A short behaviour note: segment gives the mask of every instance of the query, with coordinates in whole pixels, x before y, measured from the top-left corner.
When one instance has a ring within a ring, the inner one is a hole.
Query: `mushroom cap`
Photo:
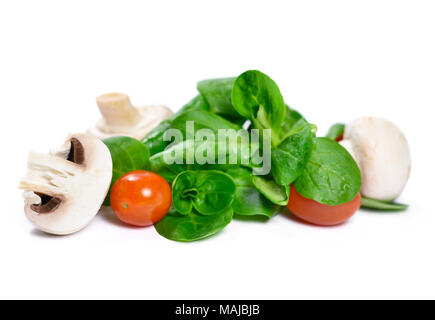
[[[104,139],[116,136],[128,136],[136,139],[141,140],[164,120],[174,113],[167,107],[163,105],[148,105],[136,108],[140,117],[136,123],[126,126],[115,126],[111,125],[103,118],[98,121],[95,127],[89,129],[88,132],[89,133],[100,139]]]
[[[382,118],[368,117],[364,117],[356,120],[346,126],[344,134],[344,140],[340,143],[348,149],[354,157],[360,168],[362,177],[362,186],[361,193],[367,197],[384,201],[391,201],[397,198],[402,192],[406,185],[410,174],[411,164],[410,152],[408,143],[402,131],[392,122]]]
[[[128,95],[120,93],[107,93],[100,96],[96,99],[97,104],[103,117],[97,123],[95,127],[89,129],[88,132],[100,139],[104,139],[116,136],[127,136],[141,140],[161,122],[170,116],[172,112],[168,107],[161,105],[152,105],[135,108],[132,104]]]
[[[24,210],[27,217],[37,229],[51,234],[64,235],[76,232],[88,225],[98,212],[104,200],[110,186],[112,175],[112,160],[109,150],[101,141],[89,134],[72,134],[66,141],[64,146],[58,150],[49,154],[30,153],[28,160],[28,171],[26,177],[21,180],[20,187],[24,192],[25,206]]]

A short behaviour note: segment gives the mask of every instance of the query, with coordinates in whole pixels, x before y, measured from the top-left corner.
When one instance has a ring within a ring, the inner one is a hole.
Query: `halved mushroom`
[[[110,186],[112,175],[112,160],[109,150],[101,141],[89,134],[75,134],[68,137],[64,145],[59,149],[46,154],[31,152],[28,158],[28,168],[26,176],[20,182],[19,188],[24,190],[25,212],[28,219],[40,230],[51,234],[64,235],[76,232],[88,225],[98,212],[104,200]]]
[[[101,139],[117,136],[129,136],[141,140],[162,121],[167,118],[172,114],[171,110],[165,106],[161,105],[151,105],[136,108],[132,105],[128,96],[120,93],[109,93],[101,95],[97,99],[97,104],[103,117],[100,121],[98,121],[95,127],[88,130],[88,132]]]
[[[368,117],[358,119],[345,126],[344,139],[340,142],[352,155],[360,167],[362,178],[362,187],[361,192],[363,196],[382,201],[391,201],[397,198],[402,192],[405,187],[409,177],[411,168],[411,161],[410,152],[407,140],[401,130],[392,122],[382,118]]]

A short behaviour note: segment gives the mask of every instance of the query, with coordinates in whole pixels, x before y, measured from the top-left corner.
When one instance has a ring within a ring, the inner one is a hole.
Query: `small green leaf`
[[[253,176],[252,181],[257,190],[273,203],[282,206],[284,206],[288,204],[290,188],[289,185],[285,186],[281,186],[277,184],[274,180],[269,177]]]
[[[209,110],[209,106],[201,95],[198,95],[181,108],[179,111],[167,119],[163,121],[154,129],[146,135],[142,142],[149,148],[151,156],[163,151],[167,146],[170,142],[163,140],[164,133],[171,127],[173,120],[181,114],[185,112],[197,110]]]
[[[133,138],[122,136],[117,137],[113,137],[103,140],[103,141],[108,148],[111,154],[113,166],[113,172],[111,185],[103,205],[110,205],[110,191],[113,185],[122,175],[135,170],[149,170],[150,166],[150,161],[149,163],[150,156],[149,149],[139,141]]]
[[[173,115],[173,119],[182,113],[189,111],[200,110],[204,110],[208,111],[210,110],[210,106],[201,94],[199,94],[192,99],[181,108],[178,112]]]
[[[220,171],[210,170],[203,170],[199,171],[185,171],[179,174],[174,180],[172,189],[173,197],[173,206],[180,214],[189,214],[192,210],[192,205],[200,214],[207,215],[213,215],[228,209],[231,205],[233,201],[236,188],[234,181],[229,175]]]
[[[254,128],[259,129],[272,129],[272,143],[277,146],[279,139],[282,123],[285,117],[286,107],[281,93],[279,88],[273,80],[262,72],[254,70],[250,70],[243,73],[236,79],[232,94],[232,101],[235,109],[244,117],[252,121]]]
[[[182,113],[174,119],[172,123],[171,128],[180,130],[183,134],[184,138],[186,138],[186,124],[188,120],[193,122],[194,133],[201,129],[210,129],[214,132],[217,133],[219,129],[231,129],[238,130],[242,128],[239,125],[235,124],[216,114],[213,114],[205,110],[195,110],[193,111],[187,111]]]
[[[303,116],[297,111],[293,109],[292,109],[288,106],[286,106],[286,111],[284,121],[282,122],[280,135],[282,139],[286,136],[288,136],[289,133],[296,123],[297,122],[301,119],[303,119]]]
[[[331,127],[325,137],[335,141],[343,135],[345,129],[345,125],[341,123],[337,123],[332,126]]]
[[[168,144],[168,142],[163,140],[163,136],[166,131],[167,130],[172,127],[171,126],[172,120],[163,120],[159,125],[146,135],[146,136],[142,141],[145,146],[149,148],[151,156],[152,155],[153,155],[160,152],[164,150]]]
[[[403,211],[407,209],[409,205],[405,204],[390,202],[386,202],[374,199],[366,198],[367,197],[362,197],[362,207],[365,208],[382,211]]]
[[[155,225],[156,231],[162,236],[168,239],[176,241],[187,242],[195,241],[203,239],[213,235],[225,228],[232,220],[233,216],[233,212],[231,208],[228,208],[227,210],[215,215],[201,215],[194,210],[187,215],[182,215],[175,213],[169,213]]]
[[[277,184],[282,185],[289,185],[295,181],[302,173],[309,158],[312,147],[314,135],[311,128],[310,124],[303,119],[300,119],[293,127],[286,138],[277,148],[272,150],[272,175]]]
[[[232,205],[235,214],[248,216],[259,215],[265,216],[269,218],[279,212],[280,208],[278,205],[274,204],[258,191],[255,187],[252,181],[253,176],[250,169],[242,167],[227,170],[227,172],[233,179],[236,185],[235,198]]]
[[[234,82],[236,78],[232,77],[233,78],[227,78],[211,79],[205,80],[198,82],[197,87],[198,90],[207,102],[210,107],[211,111],[215,113],[234,118],[240,118],[240,116],[234,108],[232,104],[231,98]]]

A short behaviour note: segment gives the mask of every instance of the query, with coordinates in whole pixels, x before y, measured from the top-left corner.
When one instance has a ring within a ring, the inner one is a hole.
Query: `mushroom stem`
[[[28,158],[28,165],[32,172],[43,172],[49,170],[54,173],[62,177],[74,176],[79,170],[80,166],[71,161],[57,157],[57,156],[49,154],[45,154],[34,152],[30,152]]]
[[[62,189],[57,186],[52,185],[49,183],[36,180],[32,180],[27,178],[23,178],[20,182],[19,187],[19,189],[26,190],[32,190],[35,192],[46,195],[53,196],[57,196],[62,194],[65,190]]]
[[[96,100],[97,104],[104,119],[108,125],[116,127],[122,127],[133,126],[137,124],[140,120],[140,115],[138,110],[132,105],[128,96],[124,94],[118,93],[109,93],[99,96]]]
[[[77,165],[70,161],[52,155],[30,152],[28,160],[28,171],[26,177],[21,180],[19,187],[20,189],[29,190],[53,196],[56,195],[63,194],[65,191],[68,178],[77,174],[78,170]]]

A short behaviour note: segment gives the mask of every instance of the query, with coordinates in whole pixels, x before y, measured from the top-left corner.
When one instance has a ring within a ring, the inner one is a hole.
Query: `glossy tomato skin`
[[[172,193],[169,185],[164,178],[154,173],[142,170],[138,170],[127,173],[116,181],[112,188],[110,196],[111,206],[114,212],[120,220],[128,224],[142,227],[154,224],[162,219],[168,212],[172,202]]]
[[[345,222],[354,215],[361,205],[361,197],[360,193],[351,201],[347,203],[335,206],[325,205],[304,197],[297,192],[293,185],[291,187],[289,202],[287,206],[292,213],[299,218],[310,223],[323,226],[328,226],[337,225]]]

